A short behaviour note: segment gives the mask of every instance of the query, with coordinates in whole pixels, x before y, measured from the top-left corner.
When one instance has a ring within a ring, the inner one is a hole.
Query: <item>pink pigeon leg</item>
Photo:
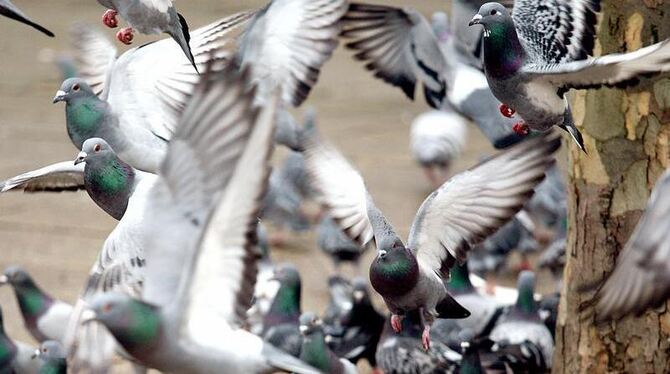
[[[402,329],[402,323],[401,325],[402,319],[402,317],[398,315],[394,314],[392,314],[391,319],[391,325],[393,329],[396,333],[400,333]]]
[[[115,10],[109,9],[103,14],[102,19],[103,22],[107,27],[112,28],[116,28],[118,25],[117,14],[119,13]]]
[[[522,121],[520,121],[513,125],[513,131],[519,135],[521,136],[525,136],[529,134],[530,132],[530,128]]]
[[[501,104],[499,108],[501,114],[506,117],[509,118],[513,117],[515,113],[515,110],[511,108],[507,105],[505,104]]]
[[[131,27],[127,27],[118,31],[116,35],[117,39],[123,43],[127,45],[131,45],[133,38],[133,30]]]
[[[422,335],[422,343],[424,350],[428,351],[430,348],[430,326],[425,324],[424,329]]]

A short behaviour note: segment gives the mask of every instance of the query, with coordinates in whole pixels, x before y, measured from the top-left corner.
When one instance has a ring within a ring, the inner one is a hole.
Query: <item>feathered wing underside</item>
[[[616,267],[595,296],[596,302],[595,306],[598,319],[604,320],[613,318],[617,319],[630,314],[640,314],[666,300],[670,293],[670,171],[666,171],[657,184],[648,203],[647,208],[626,245],[617,260]]]
[[[12,190],[22,190],[25,192],[51,192],[76,191],[84,188],[83,174],[84,170],[84,164],[74,165],[73,161],[63,161],[33,171],[27,172],[9,179],[0,183],[0,192],[6,192]]]
[[[107,38],[100,29],[88,24],[82,23],[74,23],[70,29],[70,36],[72,48],[73,48],[78,77],[83,79],[91,88],[96,95],[102,96],[108,76],[117,57],[118,51],[114,44]]]
[[[303,133],[304,139],[304,153],[306,170],[309,180],[316,192],[318,201],[326,207],[332,217],[349,237],[360,245],[364,245],[373,238],[373,229],[368,214],[368,194],[362,177],[333,146],[325,142],[318,133],[314,126],[305,128]]]
[[[243,153],[236,165],[232,165],[234,172],[213,213],[204,232],[197,250],[193,258],[189,274],[184,279],[184,284],[178,299],[184,314],[181,323],[182,334],[187,334],[190,339],[207,346],[216,346],[219,336],[210,333],[212,328],[223,323],[239,327],[245,320],[247,311],[251,306],[257,274],[257,262],[261,256],[256,237],[258,221],[257,217],[266,187],[270,168],[269,161],[272,151],[272,139],[278,98],[276,95],[258,117]]]
[[[602,86],[614,86],[626,83],[630,80],[634,80],[641,75],[670,71],[670,41],[667,40],[626,54],[613,54],[591,59],[560,64],[532,64],[524,66],[523,73],[529,75],[531,79],[544,80],[555,86],[565,89],[572,88],[590,88]]]
[[[559,63],[585,59],[592,54],[597,22],[597,13],[600,9],[600,0],[515,0],[512,15],[519,38],[532,59],[538,62],[551,63]]]
[[[51,31],[36,23],[29,18],[17,7],[8,0],[0,0],[0,14],[17,21],[28,25],[34,28],[51,37],[55,36]]]
[[[157,10],[163,13],[165,13],[173,6],[172,1],[173,0],[139,0],[144,6],[152,8]]]
[[[545,172],[554,162],[553,155],[560,146],[560,139],[556,133],[546,133],[512,147],[493,158],[449,180],[427,198],[419,209],[410,230],[408,246],[416,252],[417,260],[435,271],[446,271],[453,263],[455,259],[461,262],[465,261],[469,249],[486,238],[507,222],[519,211],[532,195],[535,187],[543,180]]]
[[[342,37],[354,39],[345,46],[350,49],[357,51],[354,58],[366,62],[365,67],[377,77],[394,86],[401,88],[410,99],[414,99],[417,80],[423,84],[428,104],[436,108],[440,107],[446,92],[446,82],[442,75],[447,67],[438,42],[430,26],[422,15],[415,10],[356,3],[351,3],[343,21]]]
[[[243,66],[252,64],[254,81],[258,84],[260,96],[265,99],[271,96],[277,87],[281,87],[282,101],[298,107],[307,97],[312,88],[316,84],[320,70],[338,45],[338,37],[341,27],[339,22],[347,7],[347,0],[274,0],[259,12],[242,38],[239,49],[238,62]]]

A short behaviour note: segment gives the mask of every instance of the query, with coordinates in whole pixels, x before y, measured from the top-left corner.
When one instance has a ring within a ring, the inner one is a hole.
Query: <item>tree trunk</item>
[[[580,288],[602,279],[612,271],[616,259],[641,215],[655,181],[670,164],[669,151],[670,127],[670,78],[664,76],[642,80],[641,84],[627,90],[606,89],[575,92],[573,99],[573,110],[576,122],[585,136],[588,154],[579,153],[575,146],[570,145],[569,228],[567,260],[556,334],[556,345],[553,373],[670,373],[670,315],[666,305],[637,317],[595,326],[593,316],[579,306],[591,299],[593,293],[580,293]],[[662,0],[626,1],[604,1],[596,49],[603,54],[622,51],[631,51],[670,37],[670,5]]]

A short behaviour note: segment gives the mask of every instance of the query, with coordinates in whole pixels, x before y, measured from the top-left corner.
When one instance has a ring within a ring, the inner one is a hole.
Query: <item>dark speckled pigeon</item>
[[[51,37],[55,36],[53,33],[42,26],[34,22],[27,17],[19,8],[12,4],[10,0],[0,0],[0,14],[12,19],[30,26]]]
[[[371,264],[369,273],[372,286],[382,296],[393,315],[391,321],[397,332],[400,328],[401,316],[412,310],[420,310],[425,321],[424,346],[428,349],[430,327],[435,318],[464,318],[471,314],[451,297],[442,281],[449,276],[449,269],[458,261],[465,261],[470,248],[487,237],[514,216],[532,195],[534,187],[543,180],[545,171],[554,163],[553,155],[560,146],[560,140],[555,134],[545,134],[514,146],[483,163],[452,178],[431,194],[418,210],[405,245],[383,214],[375,205],[360,175],[335,148],[322,139],[315,128],[305,128],[304,133],[306,168],[322,203],[348,236],[364,245],[374,237],[378,254]]]
[[[303,337],[300,355],[300,359],[325,373],[336,374],[354,374],[359,373],[355,365],[346,359],[337,357],[330,349],[325,342],[325,335],[323,329],[322,322],[312,313],[307,312],[300,316],[300,332]]]
[[[469,25],[482,25],[484,29],[484,61],[485,73],[491,89],[495,96],[506,105],[501,110],[507,117],[518,113],[524,120],[516,124],[519,131],[535,130],[545,131],[554,126],[558,126],[569,132],[579,147],[585,150],[581,135],[574,124],[566,93],[571,88],[591,88],[627,84],[644,74],[657,73],[670,70],[670,39],[630,53],[609,55],[587,59],[594,47],[594,30],[597,22],[596,14],[600,9],[600,0],[577,1],[565,0],[553,0],[550,7],[540,0],[515,1],[512,15],[503,5],[496,3],[485,3],[472,19]]]

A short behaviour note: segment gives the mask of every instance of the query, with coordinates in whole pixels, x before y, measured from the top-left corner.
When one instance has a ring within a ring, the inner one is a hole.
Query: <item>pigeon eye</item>
[[[492,10],[490,11],[490,15],[495,15],[499,12],[498,11],[494,9],[495,10]]]
[[[80,90],[80,86],[79,84],[75,84],[74,86],[73,84],[72,90],[75,91],[75,92]]]
[[[46,348],[42,348],[42,352],[45,353],[47,353],[47,349]]]
[[[95,152],[99,152],[101,149],[101,145],[99,144],[95,144],[93,149],[94,149]]]
[[[102,310],[105,313],[110,313],[113,307],[111,303],[108,303],[103,305]]]

